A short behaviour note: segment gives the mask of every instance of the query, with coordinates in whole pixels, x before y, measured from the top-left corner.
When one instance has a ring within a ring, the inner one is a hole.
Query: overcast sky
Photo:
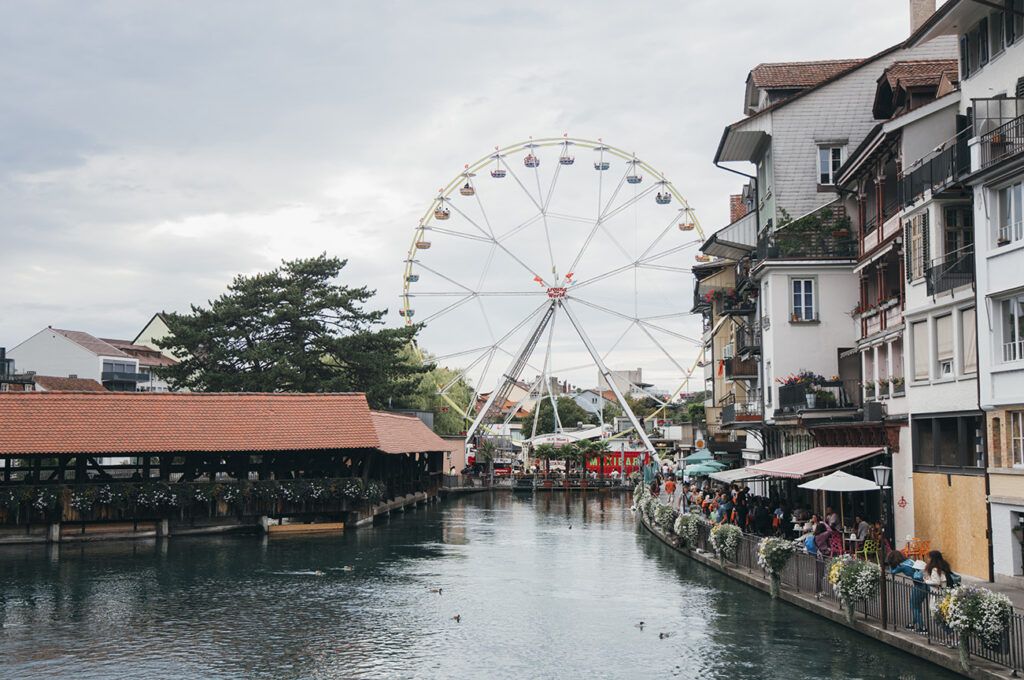
[[[723,127],[740,118],[745,76],[759,62],[866,57],[907,36],[908,4],[900,0],[761,0],[660,2],[258,2],[22,2],[0,1],[0,252],[5,302],[0,324],[0,345],[11,347],[47,325],[131,339],[156,310],[181,311],[219,295],[235,273],[264,271],[287,259],[325,252],[350,259],[344,281],[378,289],[375,305],[397,312],[402,264],[413,227],[441,184],[491,148],[535,136],[599,137],[638,153],[667,175],[689,200],[708,232],[726,224],[728,194],[739,188],[739,179],[710,165]]]

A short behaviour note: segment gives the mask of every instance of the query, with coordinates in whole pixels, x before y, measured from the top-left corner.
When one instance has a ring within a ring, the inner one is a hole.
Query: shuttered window
[[[929,354],[928,329],[926,321],[912,323],[912,327],[914,362],[914,378],[917,380],[926,380],[930,377],[929,364],[930,363]]]
[[[953,359],[953,337],[952,332],[953,328],[952,319],[952,315],[949,314],[936,318],[936,350],[937,360],[941,362]]]
[[[908,230],[909,244],[907,251],[907,271],[909,280],[914,280],[924,276],[927,260],[927,238],[928,212],[924,211],[909,218],[909,226]]]

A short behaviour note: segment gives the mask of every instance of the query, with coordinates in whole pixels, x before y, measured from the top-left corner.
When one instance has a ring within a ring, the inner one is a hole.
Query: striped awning
[[[842,467],[866,459],[883,452],[885,447],[816,447],[799,453],[760,463],[743,469],[756,475],[782,478],[799,479],[814,474]]]

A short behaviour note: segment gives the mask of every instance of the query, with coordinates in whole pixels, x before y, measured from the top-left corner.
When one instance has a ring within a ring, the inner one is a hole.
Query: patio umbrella
[[[707,461],[698,463],[698,465],[715,467],[719,470],[728,468],[727,464],[717,461]]]
[[[840,470],[814,480],[798,485],[799,487],[812,490],[829,491],[842,493],[853,492],[876,491],[881,488],[874,481],[846,473]],[[845,527],[844,505],[841,500],[841,517]]]
[[[690,463],[697,463],[714,460],[714,458],[710,451],[706,449],[701,449],[683,458],[684,461]]]
[[[695,464],[693,465],[689,465],[684,468],[684,474],[688,476],[701,476],[710,474],[719,471],[717,467],[711,465],[699,464]]]

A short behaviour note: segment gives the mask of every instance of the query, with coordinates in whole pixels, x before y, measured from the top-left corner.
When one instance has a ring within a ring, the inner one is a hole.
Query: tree
[[[455,435],[466,431],[469,422],[464,418],[462,409],[473,401],[473,390],[465,381],[458,377],[459,371],[435,366],[431,370],[419,376],[414,391],[405,399],[395,403],[395,406],[433,412],[434,432],[443,435]],[[432,357],[426,352],[422,352],[422,358],[409,346],[402,350],[410,362],[433,364]],[[459,406],[454,406],[438,392],[443,386],[450,400]]]
[[[564,427],[573,427],[579,422],[594,424],[598,422],[596,416],[581,408],[571,397],[559,397],[557,401],[558,415],[560,421]],[[533,412],[522,419],[524,433],[533,432],[533,419],[537,417],[537,433],[551,433],[555,431],[555,424],[550,399],[539,400]]]
[[[192,305],[190,313],[165,315],[170,333],[156,344],[184,358],[178,364],[158,370],[172,388],[197,391],[306,392],[349,391],[364,392],[372,408],[386,407],[390,400],[406,398],[414,390],[421,375],[432,367],[407,361],[402,352],[419,331],[419,325],[379,329],[387,310],[366,311],[363,306],[375,293],[370,289],[339,284],[336,280],[347,261],[325,255],[288,261],[270,272],[236,276],[225,293],[205,307]]]
[[[617,404],[610,402],[604,402],[603,411],[603,417],[602,422],[609,424],[614,422],[614,418],[622,415],[623,413],[622,409]]]
[[[489,481],[489,485],[493,487],[493,481],[494,473],[493,462],[496,455],[496,448],[493,442],[486,440],[480,443],[476,448],[476,459],[488,463]]]
[[[545,461],[545,479],[548,477],[550,464],[550,460],[556,456],[558,450],[552,444],[547,443],[536,446],[533,452],[533,456],[537,458]]]
[[[575,466],[584,464],[586,459],[586,454],[585,449],[580,442],[571,442],[562,446],[559,451],[559,455],[566,461],[566,477],[569,478],[569,462]]]
[[[594,441],[596,440],[586,440],[580,443],[584,451],[584,469],[588,460],[594,457],[598,457],[599,471],[599,475],[602,480],[604,477],[604,459],[608,452],[609,446],[609,442],[606,440]]]

